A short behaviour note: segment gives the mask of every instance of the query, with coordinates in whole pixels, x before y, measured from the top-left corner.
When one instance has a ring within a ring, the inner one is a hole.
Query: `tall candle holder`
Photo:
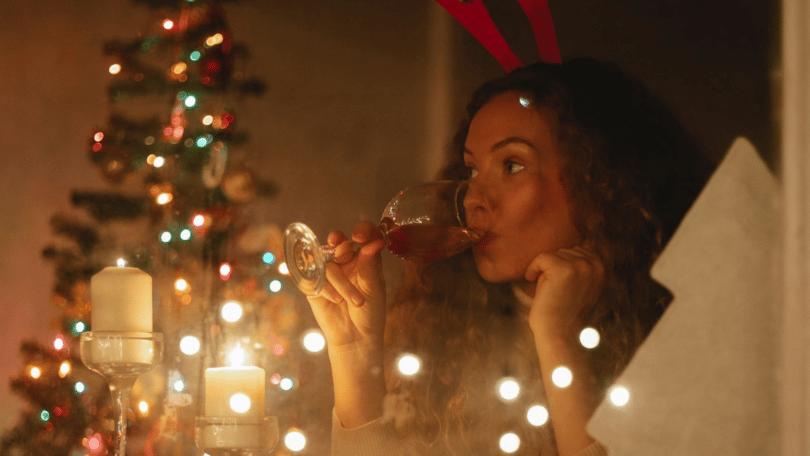
[[[163,354],[163,337],[162,333],[114,331],[95,331],[80,334],[80,352],[83,363],[90,369],[104,376],[108,383],[112,395],[114,409],[117,419],[117,442],[115,456],[126,456],[126,426],[130,392],[139,375],[152,369],[161,362]]]

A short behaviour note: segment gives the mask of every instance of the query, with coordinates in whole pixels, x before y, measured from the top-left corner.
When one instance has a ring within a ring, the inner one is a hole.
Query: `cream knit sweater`
[[[481,448],[471,448],[469,444],[465,444],[460,437],[449,442],[439,439],[431,445],[427,445],[415,436],[401,437],[397,435],[394,418],[390,413],[357,428],[347,429],[342,426],[334,411],[332,421],[332,456],[502,456],[506,454],[498,450],[485,450]],[[605,447],[595,442],[577,455],[580,456],[607,456],[607,451]],[[524,305],[531,306],[531,297],[517,287],[512,287],[517,299]],[[539,432],[551,433],[549,429],[540,429]],[[519,448],[515,455],[524,455]],[[486,454],[487,451],[496,451],[496,454]],[[552,456],[556,456],[555,450]]]

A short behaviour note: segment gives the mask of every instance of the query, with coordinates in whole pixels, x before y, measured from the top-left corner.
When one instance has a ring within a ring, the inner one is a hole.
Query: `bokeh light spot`
[[[292,379],[288,378],[285,377],[280,380],[279,385],[280,389],[284,390],[285,391],[289,391],[293,389],[294,385],[294,383]]]
[[[552,382],[558,387],[563,388],[567,387],[571,384],[573,379],[573,375],[570,369],[564,366],[559,366],[552,371]]]
[[[71,365],[69,361],[63,361],[60,366],[58,373],[61,379],[65,377],[70,373],[71,369]]]
[[[509,377],[505,377],[499,381],[498,388],[498,392],[501,398],[507,401],[513,400],[517,398],[520,392],[520,386],[514,378]]]
[[[267,265],[271,265],[275,262],[276,258],[274,254],[270,252],[265,252],[262,257],[262,261]]]
[[[249,410],[251,406],[251,402],[250,398],[246,395],[242,393],[237,393],[230,397],[229,404],[232,410],[238,413],[245,413]]]
[[[617,386],[612,389],[609,396],[611,401],[615,406],[622,407],[628,403],[630,399],[630,394],[629,390],[621,386]]]
[[[325,338],[320,332],[316,330],[312,330],[305,335],[303,339],[303,344],[306,349],[311,352],[319,352],[325,348]]]
[[[415,375],[419,371],[421,363],[417,357],[411,354],[403,354],[399,359],[397,363],[397,367],[400,372],[404,375],[409,376]]]
[[[521,443],[519,437],[515,433],[509,432],[502,435],[499,441],[499,445],[502,451],[506,453],[512,453],[516,452],[519,448]]]
[[[180,346],[181,352],[185,354],[190,356],[198,353],[201,347],[200,341],[196,336],[187,335],[182,338],[180,342]]]
[[[222,280],[228,280],[231,274],[232,270],[232,268],[230,264],[226,262],[221,264],[219,269],[219,273]]]
[[[96,435],[95,435],[90,438],[89,438],[87,442],[87,446],[90,450],[95,451],[99,450],[101,447],[101,440],[100,436]]]
[[[548,421],[549,413],[545,406],[540,405],[537,405],[530,407],[527,413],[527,418],[530,424],[534,426],[542,426]]]
[[[285,446],[290,450],[296,452],[300,451],[304,449],[306,445],[306,439],[303,433],[297,430],[291,430],[285,435],[284,440]]]
[[[580,342],[584,348],[592,349],[598,346],[600,341],[600,336],[597,330],[590,327],[586,327],[581,331],[580,336]]]
[[[276,293],[280,291],[283,287],[283,283],[278,279],[272,279],[269,284],[268,287],[271,292]]]
[[[232,323],[237,321],[242,318],[243,311],[242,307],[238,302],[231,301],[224,304],[221,311],[221,315],[224,320]]]
[[[160,205],[164,205],[172,201],[173,197],[171,193],[164,193],[166,192],[159,194],[156,199],[156,202]]]
[[[175,289],[178,291],[184,291],[188,290],[189,286],[188,282],[184,279],[181,278],[176,280],[175,285]]]

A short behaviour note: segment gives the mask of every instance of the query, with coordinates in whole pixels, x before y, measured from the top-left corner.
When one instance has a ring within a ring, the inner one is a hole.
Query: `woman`
[[[379,258],[384,243],[372,223],[359,223],[349,239],[341,232],[330,233],[328,242],[337,248],[336,263],[328,266],[329,283],[321,295],[309,300],[327,340],[335,387],[334,454],[499,454],[498,437],[509,430],[522,439],[518,454],[598,455],[605,450],[585,432],[586,424],[613,379],[622,370],[672,298],[669,293],[649,277],[649,269],[707,179],[713,167],[670,112],[639,83],[612,65],[580,58],[557,65],[537,63],[485,84],[473,96],[456,138],[453,158],[442,174],[442,179],[470,179],[470,189],[464,201],[468,225],[482,237],[470,251],[433,265],[410,265],[401,290],[388,301]],[[390,369],[401,352],[415,353],[423,362],[423,371],[409,379]],[[503,377],[516,379],[522,390],[515,401],[501,401],[494,392]],[[550,423],[535,427],[526,420],[526,409],[535,403],[546,407]],[[579,333],[588,326],[600,332],[602,343],[592,351],[579,344]],[[570,374],[570,383],[555,381],[560,372]]]

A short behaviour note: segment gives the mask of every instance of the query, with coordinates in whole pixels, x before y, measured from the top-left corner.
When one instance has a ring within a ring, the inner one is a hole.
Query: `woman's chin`
[[[489,259],[480,257],[476,254],[475,258],[476,266],[480,276],[485,281],[491,283],[503,283],[519,281],[524,279],[523,273],[509,270],[489,260]]]

